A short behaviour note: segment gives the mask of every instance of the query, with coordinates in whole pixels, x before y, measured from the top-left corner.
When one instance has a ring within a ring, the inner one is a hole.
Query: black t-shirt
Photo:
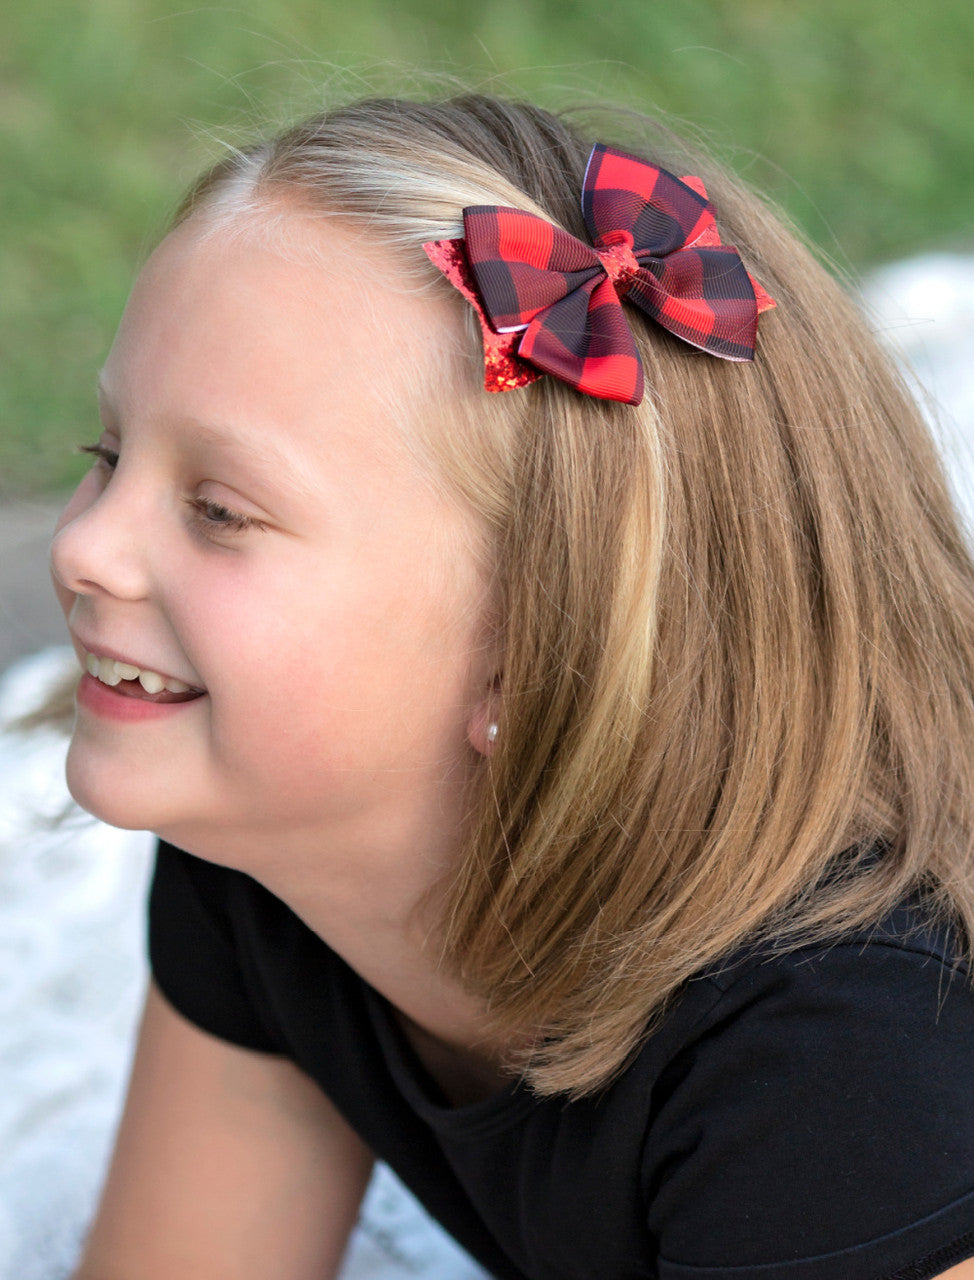
[[[600,1096],[576,1102],[537,1098],[518,1083],[483,1101],[455,1108],[446,1106],[394,1020],[389,1005],[284,904],[251,878],[160,845],[150,904],[150,951],[155,978],[170,1002],[199,1027],[239,1045],[289,1057],[316,1080],[376,1154],[391,1166],[441,1224],[500,1280],[929,1280],[974,1252],[974,998],[965,974],[951,968],[946,935],[909,902],[872,930],[774,958],[740,952],[690,982],[666,1019],[622,1076]]]

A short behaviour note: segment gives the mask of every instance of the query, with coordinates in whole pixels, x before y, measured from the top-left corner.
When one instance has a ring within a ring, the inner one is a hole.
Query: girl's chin
[[[77,805],[100,822],[120,829],[138,831],[153,829],[146,813],[136,811],[132,807],[119,804],[116,798],[105,796],[99,788],[93,788],[83,782],[73,781],[69,773],[68,780],[68,791]]]
[[[223,862],[221,852],[226,844],[234,847],[234,834],[224,812],[201,805],[201,795],[213,797],[215,786],[190,794],[178,790],[179,778],[153,777],[153,762],[128,758],[100,750],[83,740],[73,739],[68,751],[65,774],[68,791],[77,805],[98,821],[123,830],[150,832],[162,839],[212,861]]]
[[[128,830],[156,830],[160,821],[165,819],[169,805],[160,805],[159,797],[166,794],[164,788],[151,785],[135,776],[135,769],[126,767],[126,761],[98,759],[98,753],[87,744],[79,743],[75,737],[68,750],[65,775],[68,791],[80,808],[107,825]]]

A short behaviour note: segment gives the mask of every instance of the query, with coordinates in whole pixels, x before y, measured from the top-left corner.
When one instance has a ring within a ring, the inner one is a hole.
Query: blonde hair
[[[904,894],[919,887],[956,926],[961,957],[974,935],[974,701],[974,577],[933,444],[900,380],[842,290],[761,200],[655,122],[628,117],[622,145],[674,171],[705,178],[723,235],[779,304],[762,322],[753,366],[705,357],[630,311],[649,390],[638,408],[586,398],[547,378],[519,392],[482,398],[482,410],[460,430],[428,433],[442,472],[480,513],[490,536],[504,623],[502,734],[485,774],[480,810],[443,910],[443,947],[457,974],[488,1001],[497,1032],[529,1042],[512,1063],[539,1093],[591,1094],[618,1073],[690,977],[746,940],[791,947],[877,920]],[[223,160],[192,189],[176,220],[277,209],[282,196],[299,196],[304,208],[363,226],[432,288],[453,292],[424,259],[422,242],[460,234],[466,204],[518,204],[584,236],[578,198],[591,141],[562,118],[528,105],[471,94],[429,103],[377,98],[342,107]],[[468,326],[469,377],[481,376],[471,309],[456,296],[458,323]]]

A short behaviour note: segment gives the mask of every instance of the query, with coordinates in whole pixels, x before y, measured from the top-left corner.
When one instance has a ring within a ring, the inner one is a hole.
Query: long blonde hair
[[[963,956],[974,936],[974,575],[933,444],[898,376],[839,286],[760,199],[654,122],[627,117],[622,145],[672,170],[705,178],[725,244],[734,244],[779,307],[762,321],[754,365],[720,362],[682,345],[632,312],[649,391],[638,409],[583,397],[549,378],[506,396],[483,396],[483,411],[459,430],[428,433],[442,473],[478,511],[488,529],[503,618],[503,708],[498,748],[486,768],[480,809],[443,910],[443,947],[457,974],[488,1001],[498,1031],[530,1042],[514,1064],[539,1092],[592,1093],[617,1074],[690,977],[747,939],[795,947],[877,919],[910,889],[925,889],[932,908],[953,920]],[[282,194],[300,197],[303,207],[362,225],[432,288],[453,292],[424,259],[422,242],[462,234],[461,209],[468,204],[517,204],[584,236],[578,201],[590,141],[564,119],[528,105],[472,94],[429,103],[376,98],[334,110],[220,162],[192,190],[177,219],[275,208]],[[470,378],[478,378],[479,355],[469,306],[456,297],[458,325],[468,325]]]

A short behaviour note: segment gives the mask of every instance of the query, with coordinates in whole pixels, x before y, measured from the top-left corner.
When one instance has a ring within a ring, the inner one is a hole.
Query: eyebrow
[[[269,436],[237,427],[233,428],[191,417],[179,419],[179,424],[190,429],[196,434],[203,437],[207,444],[242,455],[246,464],[253,467],[259,476],[266,474],[278,481],[282,479],[297,492],[305,496],[314,496],[314,491],[305,472],[296,467],[293,454],[279,445]]]
[[[312,498],[317,496],[305,472],[296,468],[293,454],[276,443],[270,435],[240,427],[205,421],[191,416],[171,420],[174,424],[188,430],[196,437],[203,437],[206,444],[222,449],[232,450],[254,469],[257,478],[267,475],[278,481],[283,480],[297,495]],[[100,373],[97,380],[97,392],[108,408],[112,408],[112,401],[105,383]]]

